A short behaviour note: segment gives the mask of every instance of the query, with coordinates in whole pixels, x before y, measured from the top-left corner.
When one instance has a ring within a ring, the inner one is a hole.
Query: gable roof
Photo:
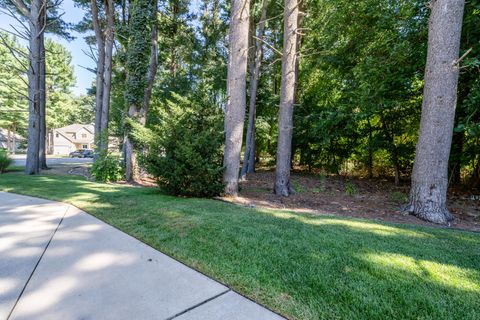
[[[61,135],[66,139],[73,143],[89,143],[93,142],[93,137],[91,138],[75,138],[71,136],[72,133],[76,134],[80,130],[84,129],[93,135],[94,133],[94,126],[90,124],[82,125],[84,124],[73,124],[71,125],[56,129],[54,129],[55,132],[60,134]]]
[[[82,129],[86,129],[88,131],[92,134],[94,133],[94,126],[91,124],[74,124],[70,125],[56,129],[55,130],[63,132],[71,132],[75,133]]]

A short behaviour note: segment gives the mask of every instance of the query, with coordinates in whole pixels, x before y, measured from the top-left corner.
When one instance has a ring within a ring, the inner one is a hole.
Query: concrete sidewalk
[[[137,319],[226,320],[230,319],[247,320],[261,319],[278,320],[283,318],[234,292],[225,286],[182,264],[128,235],[69,205],[35,198],[0,192],[0,319]]]

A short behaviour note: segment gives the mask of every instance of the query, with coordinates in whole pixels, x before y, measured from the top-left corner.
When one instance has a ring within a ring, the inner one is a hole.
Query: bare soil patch
[[[343,216],[362,218],[400,223],[435,226],[437,225],[420,220],[401,211],[408,198],[409,183],[396,187],[393,182],[385,179],[372,179],[372,180],[331,175],[318,175],[295,172],[291,176],[296,193],[288,197],[282,197],[273,194],[274,171],[261,171],[254,174],[249,175],[247,181],[241,182],[240,193],[238,198],[224,200],[252,207],[282,209],[319,214],[333,214]],[[451,227],[474,231],[480,231],[480,198],[478,190],[450,190],[448,207],[456,219],[449,225]]]

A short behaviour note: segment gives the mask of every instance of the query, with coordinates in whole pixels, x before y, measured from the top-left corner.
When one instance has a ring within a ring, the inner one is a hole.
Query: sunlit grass
[[[478,276],[478,270],[474,270],[467,268],[460,268],[454,265],[450,265],[446,263],[438,263],[434,261],[430,261],[421,259],[415,259],[411,257],[398,254],[376,253],[364,254],[365,260],[378,266],[395,273],[403,272],[406,277],[418,277],[420,281],[430,281],[447,287],[480,293],[480,279]]]
[[[480,234],[443,229],[392,224],[331,216],[317,216],[283,211],[251,209],[212,200],[177,198],[164,195],[153,189],[95,183],[71,176],[42,176],[30,177],[16,173],[0,175],[0,190],[32,195],[71,203],[162,251],[213,277],[246,295],[293,319],[480,319]]]
[[[346,219],[342,220],[337,217],[333,217],[330,219],[327,217],[321,217],[324,219],[318,219],[318,216],[308,215],[307,214],[301,215],[286,211],[273,211],[271,210],[267,213],[274,215],[276,217],[284,219],[295,219],[303,223],[320,226],[321,225],[337,225],[359,230],[380,235],[390,236],[391,235],[401,235],[415,237],[426,237],[431,236],[427,233],[423,233],[418,230],[411,230],[394,227],[382,224],[350,219]]]

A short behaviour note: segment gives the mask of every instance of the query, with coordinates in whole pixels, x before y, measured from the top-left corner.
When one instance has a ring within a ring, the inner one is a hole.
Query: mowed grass
[[[70,203],[216,279],[245,295],[292,319],[480,319],[480,234],[452,230],[381,223],[366,220],[350,219],[331,216],[315,216],[282,211],[250,209],[212,200],[178,198],[164,195],[155,189],[96,183],[72,176],[28,176],[18,173],[0,175],[0,190],[41,197]]]

